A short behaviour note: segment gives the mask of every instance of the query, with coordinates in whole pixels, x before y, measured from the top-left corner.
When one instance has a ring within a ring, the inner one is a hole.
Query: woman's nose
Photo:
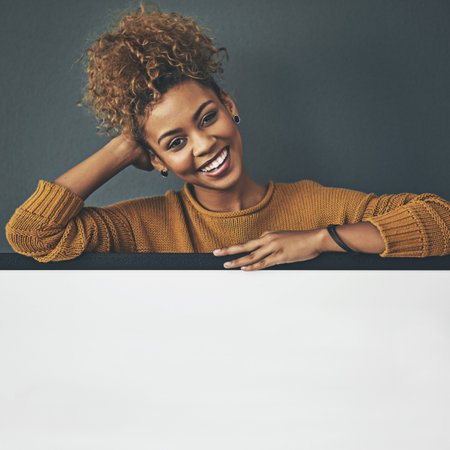
[[[216,142],[216,138],[212,136],[209,136],[205,134],[197,134],[193,139],[193,152],[194,156],[200,156],[209,153],[214,147]]]

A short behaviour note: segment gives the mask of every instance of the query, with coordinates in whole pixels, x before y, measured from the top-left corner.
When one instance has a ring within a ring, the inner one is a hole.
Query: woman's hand
[[[225,268],[234,268],[241,267],[242,270],[250,271],[265,268],[279,264],[289,263],[313,259],[320,255],[321,237],[320,230],[310,230],[306,231],[267,231],[261,234],[259,238],[240,244],[217,250],[212,253],[216,256],[224,256],[247,252],[251,252],[250,254],[223,264]]]
[[[145,149],[133,138],[131,134],[124,131],[122,134],[112,139],[111,142],[119,146],[122,151],[130,155],[131,165],[141,170],[150,171],[154,169],[153,165],[151,163],[150,155],[149,151]]]

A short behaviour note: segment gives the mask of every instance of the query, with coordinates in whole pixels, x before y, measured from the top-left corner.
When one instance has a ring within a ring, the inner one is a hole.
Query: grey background
[[[200,25],[209,27],[217,45],[227,47],[230,55],[221,84],[233,97],[240,111],[245,164],[250,175],[259,182],[293,182],[307,177],[323,184],[377,193],[432,192],[450,200],[448,177],[450,132],[448,122],[450,104],[449,23],[450,4],[445,1],[324,0],[276,1],[162,0],[157,2],[163,12],[177,11],[195,18]],[[85,80],[81,65],[74,63],[93,38],[105,29],[117,10],[137,6],[139,2],[105,1],[26,0],[4,4],[0,16],[1,76],[1,216],[2,230],[16,208],[32,194],[39,179],[52,180],[102,147],[108,139],[95,133],[95,119],[87,110],[77,107]],[[166,181],[155,171],[148,173],[129,167],[88,197],[86,205],[102,206],[130,198],[163,194],[169,189],[181,189],[183,182],[171,176]],[[0,236],[0,252],[11,252],[3,231]]]

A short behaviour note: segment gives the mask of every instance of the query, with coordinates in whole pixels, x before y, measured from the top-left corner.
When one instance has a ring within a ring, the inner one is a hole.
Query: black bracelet
[[[338,235],[335,229],[338,225],[332,224],[331,224],[327,226],[327,229],[330,235],[333,239],[341,248],[345,250],[349,253],[352,254],[357,254],[361,252],[358,252],[354,251],[347,246]]]

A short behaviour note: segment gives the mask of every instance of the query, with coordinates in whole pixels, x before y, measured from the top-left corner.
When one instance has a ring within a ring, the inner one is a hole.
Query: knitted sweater
[[[122,201],[106,207],[85,207],[82,199],[66,188],[41,179],[36,190],[16,211],[6,226],[7,239],[15,251],[43,262],[73,259],[84,252],[158,252],[179,253],[206,252],[255,239],[268,230],[307,230],[323,228],[330,224],[350,224],[368,220],[380,231],[386,247],[381,257],[421,257],[450,254],[450,203],[434,194],[418,194],[405,193],[379,196],[342,188],[326,187],[311,180],[304,180],[293,183],[276,183],[269,181],[264,198],[251,208],[232,212],[214,212],[206,209],[197,202],[186,183],[181,191],[169,190],[165,195]]]

